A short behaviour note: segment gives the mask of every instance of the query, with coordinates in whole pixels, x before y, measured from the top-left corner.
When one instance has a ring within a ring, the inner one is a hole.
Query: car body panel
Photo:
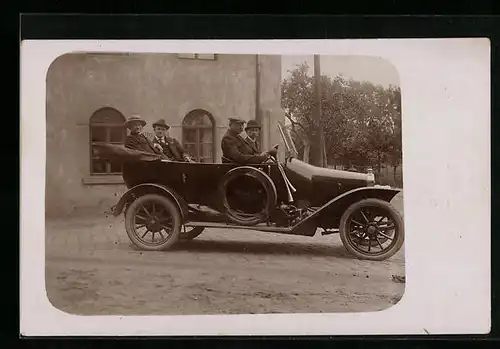
[[[160,161],[153,161],[129,163],[124,165],[123,177],[128,187],[133,187],[141,184],[152,183],[163,185],[172,189],[188,203],[204,205],[217,209],[220,203],[219,192],[219,188],[222,178],[230,171],[242,166],[235,164],[221,164],[199,163],[177,162],[167,162],[159,160]],[[271,178],[278,192],[278,200],[283,200],[284,196],[284,182],[276,164],[257,164],[253,165],[244,165],[260,169]]]

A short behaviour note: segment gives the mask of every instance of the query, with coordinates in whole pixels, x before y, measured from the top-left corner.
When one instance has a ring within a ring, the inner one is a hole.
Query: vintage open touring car
[[[285,158],[282,163],[276,159],[260,164],[178,162],[166,160],[159,155],[130,150],[121,146],[105,144],[97,145],[94,150],[99,157],[123,163],[123,177],[128,189],[113,208],[113,214],[117,216],[124,212],[127,235],[136,246],[144,250],[167,250],[178,241],[197,238],[207,228],[222,228],[235,235],[242,229],[264,232],[298,235],[312,237],[319,231],[324,235],[338,233],[345,248],[357,258],[372,260],[384,260],[394,255],[402,247],[404,240],[404,226],[402,217],[390,202],[400,189],[375,185],[374,173],[359,173],[312,166],[298,159],[297,152],[289,132],[283,125],[277,124],[285,149]]]

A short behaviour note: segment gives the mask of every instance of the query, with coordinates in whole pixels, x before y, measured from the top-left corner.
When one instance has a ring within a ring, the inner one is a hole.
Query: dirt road
[[[404,248],[388,261],[376,262],[356,260],[344,249],[338,235],[323,236],[319,235],[313,238],[279,235],[249,231],[208,230],[195,240],[181,243],[169,252],[141,252],[131,246],[124,230],[123,218],[87,218],[47,222],[46,251],[46,277],[48,296],[54,306],[69,313],[91,315],[147,315],[266,313],[371,311],[382,310],[396,303],[403,296],[404,284],[395,282],[391,275],[404,276]],[[395,198],[396,204],[400,205],[402,200]]]

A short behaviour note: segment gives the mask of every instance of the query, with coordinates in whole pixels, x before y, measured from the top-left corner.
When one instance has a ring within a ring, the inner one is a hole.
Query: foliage
[[[401,129],[401,95],[399,87],[391,87],[387,88],[367,82],[348,80],[341,76],[330,77],[322,75],[320,80],[322,93],[321,100],[322,114],[320,119],[323,126],[327,159],[329,164],[335,164],[365,166],[374,166],[379,169],[382,164],[400,165],[402,160]],[[286,117],[291,123],[292,135],[301,155],[306,146],[315,142],[318,136],[312,121],[312,117],[315,106],[314,86],[315,82],[313,77],[308,75],[309,67],[305,62],[292,71],[290,77],[282,82],[282,107]]]

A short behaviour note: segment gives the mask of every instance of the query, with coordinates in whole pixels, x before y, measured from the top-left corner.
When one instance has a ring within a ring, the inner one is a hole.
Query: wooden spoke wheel
[[[181,232],[182,220],[181,215],[177,206],[174,202],[167,197],[156,194],[148,194],[138,198],[129,206],[125,215],[125,222],[127,234],[132,242],[141,249],[153,251],[164,250],[169,248],[178,241]]]
[[[404,242],[404,225],[402,217],[396,209],[389,203],[385,201],[377,199],[365,199],[351,205],[342,216],[340,224],[340,235],[342,242],[346,249],[360,259],[375,260],[384,260],[389,258],[399,251]]]

